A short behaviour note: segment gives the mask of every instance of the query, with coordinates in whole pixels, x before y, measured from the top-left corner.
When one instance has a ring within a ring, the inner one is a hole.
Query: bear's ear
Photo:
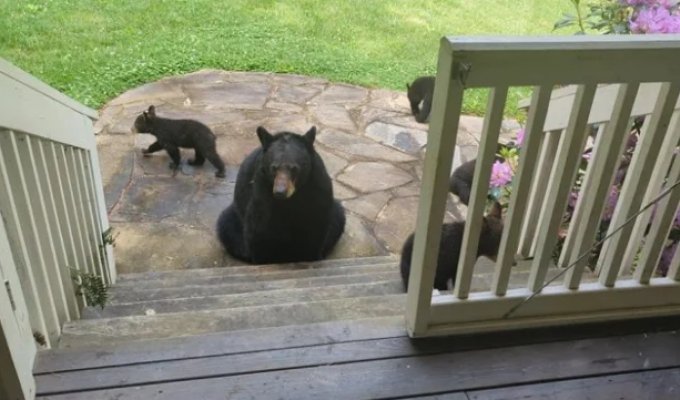
[[[155,106],[151,105],[152,106],[149,106],[147,113],[146,112],[147,117],[155,118],[156,117],[155,110]]]
[[[307,143],[311,146],[313,146],[316,134],[316,128],[317,127],[313,126],[304,134],[304,138]]]
[[[258,126],[256,131],[259,139],[264,150],[265,149],[266,150],[272,142],[273,140],[273,135],[270,134],[264,127],[260,126]]]

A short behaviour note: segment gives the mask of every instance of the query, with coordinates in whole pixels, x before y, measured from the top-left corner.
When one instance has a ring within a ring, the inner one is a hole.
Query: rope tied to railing
[[[552,278],[548,280],[539,288],[526,297],[519,303],[511,308],[508,312],[503,315],[502,319],[507,319],[523,306],[543,291],[548,286],[578,264],[584,259],[590,255],[592,250],[606,241],[635,220],[638,216],[657,203],[672,192],[672,190],[680,185],[680,179],[677,182],[663,190],[660,194],[639,210],[630,217],[623,223],[603,238],[595,243],[582,254],[574,261]]]

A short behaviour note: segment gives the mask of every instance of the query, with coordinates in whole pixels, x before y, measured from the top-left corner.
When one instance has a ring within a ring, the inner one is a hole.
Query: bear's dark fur
[[[473,180],[476,162],[476,158],[462,164],[454,170],[450,178],[449,185],[450,192],[458,197],[463,204],[468,205],[469,201],[471,188]],[[497,148],[497,152],[495,157],[495,161],[505,161],[499,154],[503,148],[507,149],[507,146],[499,143]],[[489,199],[493,199],[490,196]]]
[[[180,153],[179,148],[193,148],[195,152],[194,159],[188,161],[190,165],[199,166],[203,165],[206,157],[217,170],[214,176],[225,177],[225,166],[216,150],[216,138],[213,132],[207,126],[196,120],[184,119],[172,119],[158,117],[155,112],[155,107],[152,105],[135,119],[132,132],[139,133],[149,133],[155,136],[157,140],[142,152],[145,156],[157,151],[165,149],[172,160],[170,166],[173,170],[173,175],[175,175],[180,166]]]
[[[422,76],[414,80],[411,85],[407,84],[407,95],[410,103],[412,114],[414,115],[417,122],[424,123],[428,120],[431,108],[434,91],[435,81],[435,76]],[[419,107],[422,101],[422,108]]]
[[[321,158],[313,147],[316,131],[314,126],[304,136],[288,132],[280,132],[272,135],[264,127],[257,127],[257,133],[262,146],[254,151],[243,161],[237,176],[233,203],[222,212],[217,222],[218,237],[228,252],[236,258],[255,264],[322,260],[328,255],[344,231],[345,221],[345,210],[333,197],[332,181]]]
[[[464,232],[465,221],[443,224],[434,283],[433,287],[439,290],[447,290],[449,279],[455,284],[457,270]],[[494,203],[492,211],[484,217],[478,247],[477,256],[485,256],[495,261],[498,252],[503,230],[503,223],[501,217],[502,210],[499,203]],[[407,289],[411,266],[411,260],[413,248],[414,234],[411,234],[404,243],[401,256],[400,267],[402,279],[405,289]]]

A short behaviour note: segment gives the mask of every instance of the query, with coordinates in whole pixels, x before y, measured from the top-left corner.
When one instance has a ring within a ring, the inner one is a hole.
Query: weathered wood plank
[[[540,399],[561,400],[586,399],[603,400],[609,399],[624,400],[677,400],[680,396],[680,369],[674,368],[599,377],[578,379],[555,382],[548,382],[487,390],[468,392],[468,400],[536,400]]]
[[[70,349],[55,349],[40,353],[34,371],[37,375],[79,369],[97,368],[138,363],[146,363],[195,357],[206,357],[252,351],[272,350],[300,346],[308,346],[351,341],[406,336],[403,317],[383,317],[355,320],[339,321],[293,326],[235,331],[216,334],[127,343],[107,348],[105,342],[96,348]]]
[[[220,398],[239,399],[243,398],[276,399],[286,398],[305,399],[309,398],[360,399],[411,396],[480,389],[489,387],[546,380],[559,380],[597,375],[622,373],[644,369],[676,367],[680,365],[680,336],[675,332],[562,342],[411,357],[399,357],[347,363],[317,365],[313,367],[264,371],[228,376],[216,376],[212,374],[198,381],[193,380],[50,396],[42,397],[46,399],[161,399]],[[287,361],[271,355],[269,368],[286,365]],[[295,349],[302,358],[312,349]],[[379,346],[372,342],[366,342],[366,351]],[[323,353],[313,353],[313,358]]]

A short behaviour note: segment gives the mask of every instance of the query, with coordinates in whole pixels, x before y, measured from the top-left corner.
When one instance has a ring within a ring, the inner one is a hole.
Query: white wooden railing
[[[599,278],[594,282],[582,282],[585,260],[566,271],[560,285],[544,287],[558,233],[586,142],[588,124],[602,123],[559,262],[562,267],[572,264],[595,243],[596,229],[627,138],[632,116],[647,115],[609,229],[616,229],[661,192],[664,179],[671,183],[680,180],[680,162],[674,160],[676,146],[680,143],[680,112],[677,105],[680,88],[680,40],[671,35],[620,36],[528,38],[443,38],[440,49],[434,101],[422,185],[407,302],[407,326],[411,337],[465,333],[680,314],[680,251],[673,260],[666,278],[651,277],[680,203],[680,187],[659,203],[634,273],[628,273],[652,214],[647,212],[606,241],[598,261]],[[432,297],[432,286],[454,147],[465,91],[476,87],[490,90],[456,281],[453,293]],[[490,173],[509,87],[533,86],[524,140],[510,200],[492,286],[487,292],[470,292]],[[534,256],[525,288],[507,289],[516,254]],[[557,85],[575,85],[565,89],[552,90]]]
[[[49,347],[57,343],[64,322],[78,318],[85,299],[76,290],[72,275],[73,270],[96,275],[109,285],[116,279],[111,249],[102,235],[109,229],[95,140],[92,127],[97,113],[62,94],[0,58],[0,213],[2,220],[0,275],[3,281],[0,289],[10,302],[0,302],[4,328],[8,315],[14,314],[20,328],[28,331],[23,357],[32,360],[36,347],[31,345],[35,336]]]

